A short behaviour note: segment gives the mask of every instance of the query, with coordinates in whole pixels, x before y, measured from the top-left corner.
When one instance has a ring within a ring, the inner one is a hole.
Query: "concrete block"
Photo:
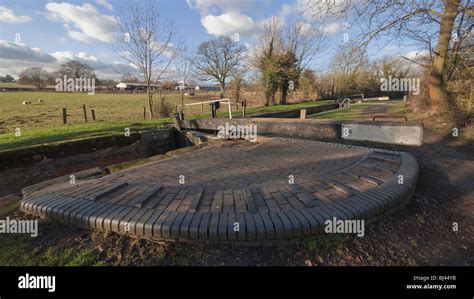
[[[422,145],[423,135],[423,126],[418,123],[395,123],[375,122],[371,123],[368,122],[364,123],[342,123],[341,138],[350,140],[369,141],[391,144],[411,145],[418,146]]]

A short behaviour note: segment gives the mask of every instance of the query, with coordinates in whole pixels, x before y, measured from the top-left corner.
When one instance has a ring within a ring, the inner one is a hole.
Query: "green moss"
[[[317,252],[326,250],[331,248],[335,248],[341,245],[345,241],[345,236],[341,234],[326,234],[324,235],[319,235],[315,237],[306,239],[302,241],[301,246],[311,252]]]
[[[0,205],[0,217],[3,217],[11,214],[17,210],[19,206],[19,200],[18,202],[10,203],[9,203],[6,205]]]

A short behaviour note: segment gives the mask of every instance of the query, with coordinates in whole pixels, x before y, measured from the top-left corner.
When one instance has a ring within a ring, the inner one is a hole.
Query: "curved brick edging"
[[[414,191],[418,174],[418,166],[413,156],[407,153],[297,139],[273,138],[270,142],[245,148],[227,149],[205,148],[196,152],[140,166],[100,178],[84,182],[77,186],[58,186],[57,190],[27,198],[22,201],[20,208],[24,212],[39,215],[84,228],[120,233],[144,238],[184,242],[233,243],[254,245],[265,244],[282,244],[324,232],[324,222],[335,217],[339,219],[357,219],[371,221],[407,202]],[[242,169],[246,171],[240,177],[235,167],[220,171],[203,171],[198,164],[222,151],[223,156],[230,157],[231,153],[238,159],[251,153],[257,158]],[[147,184],[143,178],[151,176],[151,181],[166,175],[174,176],[173,171],[182,164],[197,171],[187,184],[180,186],[176,184]],[[294,185],[284,184],[280,177],[287,179],[288,169],[297,174],[300,167],[300,173],[295,176],[303,182],[310,177],[314,179]],[[290,164],[284,163],[281,152],[285,150],[304,156],[300,161],[297,157],[290,158]],[[270,155],[267,162],[259,155],[264,152]],[[236,221],[240,227],[240,232],[233,231]],[[403,175],[403,184],[398,184],[398,175]],[[297,164],[314,156],[314,161]],[[268,171],[260,169],[268,163]],[[215,178],[223,180],[223,184],[219,185]],[[336,161],[336,154],[342,157]]]

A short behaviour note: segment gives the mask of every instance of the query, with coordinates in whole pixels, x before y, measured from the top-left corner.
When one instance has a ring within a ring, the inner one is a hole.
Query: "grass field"
[[[68,124],[84,123],[83,105],[86,105],[89,120],[91,117],[91,109],[95,110],[97,120],[109,122],[138,121],[143,121],[143,107],[148,107],[147,96],[143,93],[97,93],[91,96],[84,93],[35,92],[0,92],[0,134],[12,131],[18,127],[24,130],[62,125],[62,110],[66,107],[68,116]],[[219,95],[215,92],[199,92],[194,96],[185,96],[185,103],[192,103],[209,100]],[[259,93],[244,93],[243,98],[249,99],[249,107],[262,106]],[[167,94],[167,102],[174,106],[181,105],[181,95],[175,92]],[[186,106],[186,114],[201,114],[201,105]],[[210,113],[210,104],[203,104],[204,113]],[[159,104],[159,94],[154,95],[155,106]],[[22,105],[23,100],[31,100],[33,105]],[[38,103],[38,99],[42,99],[45,103]],[[227,107],[221,107],[221,112]],[[297,95],[292,99],[297,100]]]
[[[67,108],[68,119],[68,123],[73,124],[84,123],[83,108],[81,106],[86,105],[89,121],[91,118],[91,109],[94,109],[97,120],[107,122],[139,121],[143,121],[143,107],[148,107],[146,94],[140,93],[133,94],[125,93],[88,95],[84,93],[31,92],[2,92],[0,95],[0,133],[11,131],[18,127],[23,130],[27,130],[48,127],[63,126],[62,112],[63,108]],[[180,104],[180,95],[175,93],[168,96],[168,102],[174,105]],[[203,100],[208,98],[207,93],[200,96],[192,97],[185,97],[185,103]],[[22,105],[23,100],[31,100],[33,105]],[[45,103],[38,103],[38,99],[42,99]],[[155,95],[155,102],[159,100],[158,95]]]
[[[29,92],[0,92],[0,150],[4,150],[44,143],[123,132],[124,128],[130,128],[131,132],[147,129],[156,128],[172,122],[172,118],[161,118],[153,120],[143,120],[143,107],[147,107],[148,111],[146,94],[132,94],[128,93],[104,94],[99,93],[90,96],[83,93]],[[248,114],[260,112],[275,111],[327,104],[330,101],[317,101],[288,105],[279,105],[268,107],[257,107],[259,102],[257,93],[245,93],[244,97],[250,99],[250,106],[247,110]],[[185,107],[186,118],[210,117],[210,104],[203,104],[204,112],[201,116],[201,105]],[[217,93],[201,92],[192,97],[185,97],[185,103],[190,103],[208,100],[218,95]],[[179,105],[181,101],[181,95],[177,93],[169,93],[166,100],[173,105]],[[217,116],[221,117],[228,117],[227,105],[222,105]],[[63,107],[67,108],[68,124],[63,125],[62,112]],[[85,123],[82,104],[86,105],[89,123]],[[237,111],[235,105],[232,109],[235,117],[241,116],[241,109]],[[91,118],[91,108],[95,111],[97,121],[93,122]],[[15,131],[18,127],[21,131],[21,137],[15,137]],[[23,100],[31,100],[33,105],[22,105]],[[154,98],[156,102],[160,99],[157,93]],[[38,103],[37,99],[42,99],[44,103]],[[295,95],[294,100],[298,99]]]

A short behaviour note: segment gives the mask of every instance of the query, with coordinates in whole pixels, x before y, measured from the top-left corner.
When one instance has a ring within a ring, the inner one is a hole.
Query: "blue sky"
[[[49,1],[43,0],[0,0],[0,75],[11,74],[17,77],[21,70],[29,66],[41,66],[51,71],[58,69],[59,65],[70,59],[86,62],[94,68],[99,77],[120,78],[119,74],[112,68],[111,64],[125,64],[111,48],[109,37],[118,19],[118,12],[128,6],[128,0]],[[227,35],[237,32],[240,36],[240,42],[250,48],[255,42],[256,34],[264,20],[274,16],[282,17],[301,14],[300,9],[306,0],[158,0],[159,11],[164,20],[172,22],[181,35],[191,47],[222,34]],[[350,36],[357,34],[353,30],[344,28],[340,22],[328,22],[327,26],[328,46],[310,66],[316,70],[326,66],[336,47],[343,41],[344,32]],[[381,50],[375,45],[369,48],[369,57],[374,58],[386,55],[406,54],[417,49],[407,48],[399,48],[397,44],[392,44]]]

